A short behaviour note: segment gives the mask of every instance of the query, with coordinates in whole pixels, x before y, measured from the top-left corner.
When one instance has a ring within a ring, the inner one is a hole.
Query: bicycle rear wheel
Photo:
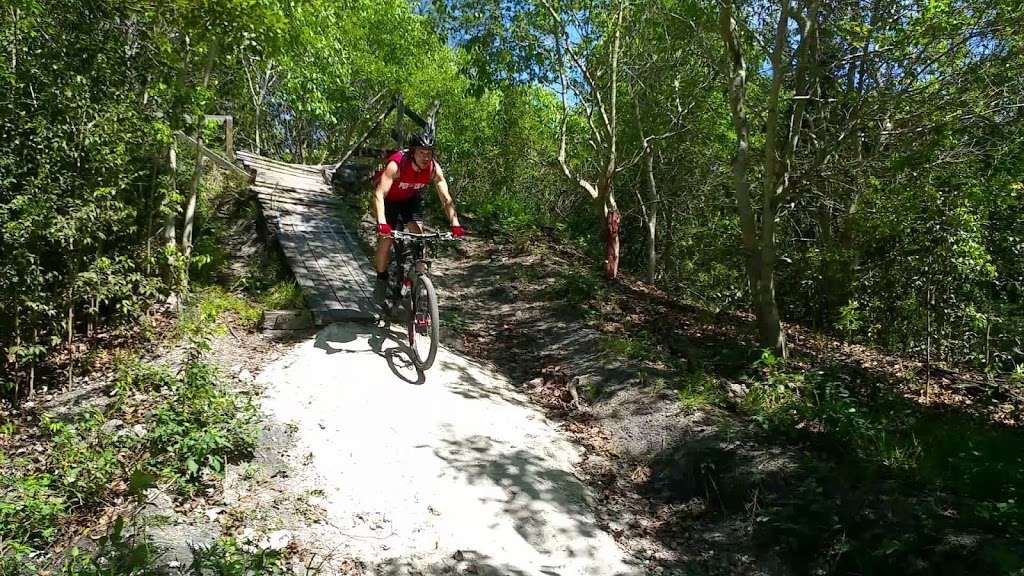
[[[416,278],[411,297],[411,308],[408,323],[408,331],[409,345],[412,351],[413,361],[422,371],[430,368],[435,360],[439,338],[439,323],[436,291],[429,276],[421,275]]]

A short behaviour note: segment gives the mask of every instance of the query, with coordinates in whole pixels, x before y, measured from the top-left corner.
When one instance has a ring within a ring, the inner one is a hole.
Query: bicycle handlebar
[[[416,240],[446,240],[451,241],[458,240],[460,239],[455,237],[449,232],[443,233],[439,232],[427,233],[411,233],[397,230],[393,230],[391,234],[383,236],[395,239]]]

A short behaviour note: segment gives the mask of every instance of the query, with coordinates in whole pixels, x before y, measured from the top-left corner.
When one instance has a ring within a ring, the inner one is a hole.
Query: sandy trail
[[[295,530],[298,541],[365,561],[378,574],[432,574],[601,575],[640,574],[640,569],[630,567],[618,545],[595,524],[588,491],[572,472],[581,452],[504,379],[476,363],[441,348],[434,366],[425,376],[410,365],[401,345],[367,324],[333,324],[266,369],[258,378],[267,388],[263,402],[264,412],[275,421],[296,426],[297,443],[287,456],[298,468],[297,489],[312,490],[326,515],[322,522]]]

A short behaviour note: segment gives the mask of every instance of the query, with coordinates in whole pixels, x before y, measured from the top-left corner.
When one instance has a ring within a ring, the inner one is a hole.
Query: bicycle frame
[[[393,240],[394,260],[398,273],[392,280],[392,294],[396,296],[396,302],[405,299],[401,293],[403,288],[411,288],[419,275],[430,275],[431,262],[428,250],[429,242],[436,241],[456,240],[450,233],[412,233],[395,230],[390,236]],[[411,266],[407,266],[406,257],[411,259]]]

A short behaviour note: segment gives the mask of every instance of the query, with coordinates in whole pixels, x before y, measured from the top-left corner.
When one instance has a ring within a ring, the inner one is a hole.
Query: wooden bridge
[[[269,228],[276,235],[297,282],[302,289],[315,323],[321,325],[344,320],[369,320],[377,317],[372,300],[372,284],[373,270],[368,258],[361,249],[356,231],[346,228],[340,217],[340,203],[323,177],[324,166],[290,164],[239,151],[235,157],[251,174],[250,187],[258,199]]]
[[[258,199],[271,233],[276,235],[297,282],[302,289],[313,320],[318,326],[336,321],[377,319],[377,312],[372,297],[373,270],[368,256],[363,253],[355,230],[347,229],[341,217],[341,204],[323,175],[332,172],[356,154],[381,157],[382,150],[364,146],[370,136],[374,134],[391,112],[395,112],[396,125],[391,134],[397,147],[403,146],[405,139],[404,120],[409,119],[423,129],[433,131],[440,102],[434,101],[424,118],[419,116],[398,97],[378,114],[368,129],[354,143],[335,165],[298,165],[277,161],[244,151],[234,152],[233,119],[230,115],[206,115],[203,120],[219,122],[225,126],[224,155],[179,131],[174,134],[176,140],[195,149],[221,168],[250,176],[251,189]],[[280,322],[264,320],[265,328],[281,328]],[[197,163],[196,182],[201,172],[201,163]],[[186,228],[190,227],[191,217],[186,214]],[[383,96],[383,92],[371,101],[371,105]]]

